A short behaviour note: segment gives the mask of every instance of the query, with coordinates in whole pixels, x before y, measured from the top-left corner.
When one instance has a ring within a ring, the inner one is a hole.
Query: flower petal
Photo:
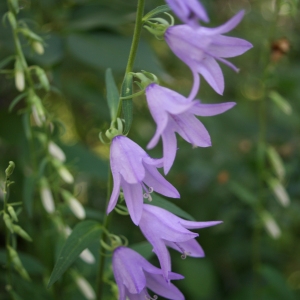
[[[206,255],[205,254],[202,248],[198,242],[194,239],[190,239],[190,240],[183,242],[174,243],[172,242],[166,242],[166,245],[170,247],[179,252],[188,256],[195,257],[203,257]],[[184,250],[184,254],[183,252]]]
[[[235,28],[240,22],[244,16],[245,11],[243,10],[242,10],[224,24],[218,27],[214,28],[212,28],[200,27],[198,30],[199,33],[202,33],[206,35],[214,35],[223,34],[228,32]]]
[[[134,224],[137,225],[139,224],[142,215],[143,203],[143,192],[142,187],[140,183],[134,184],[128,184],[122,177],[122,181],[121,184],[124,194],[125,201],[131,218]]]
[[[172,284],[166,282],[164,278],[160,275],[154,275],[149,273],[145,273],[148,288],[154,292],[155,293],[165,298],[170,299],[183,300],[185,299],[183,295],[179,290],[179,289]]]
[[[113,189],[109,202],[107,209],[107,214],[109,214],[114,208],[118,200],[119,195],[120,191],[120,186],[121,180],[120,175],[116,172],[112,172],[113,180]]]
[[[176,136],[173,130],[171,130],[168,126],[162,135],[163,146],[164,166],[164,171],[165,175],[168,173],[172,166],[175,159],[176,154],[177,150],[177,143]]]
[[[199,222],[189,221],[182,219],[181,218],[180,222],[185,228],[190,229],[197,229],[209,227],[217,225],[223,223],[223,221],[215,221]]]
[[[212,116],[220,114],[230,109],[236,105],[236,103],[234,102],[229,102],[217,104],[204,104],[197,102],[196,102],[193,108],[190,109],[189,112],[194,114],[198,116]]]
[[[209,56],[207,56],[198,64],[197,69],[199,73],[200,73],[216,92],[222,95],[224,90],[224,79],[222,71],[220,67],[214,58]]]
[[[145,164],[146,173],[143,181],[148,187],[152,187],[156,192],[171,198],[180,198],[180,196],[178,192],[175,187],[168,182],[158,171],[156,168],[150,165]]]

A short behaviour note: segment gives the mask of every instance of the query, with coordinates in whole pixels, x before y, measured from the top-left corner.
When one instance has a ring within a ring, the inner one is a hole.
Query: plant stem
[[[131,47],[127,64],[124,78],[126,78],[126,75],[132,71],[138,47],[143,23],[142,20],[144,12],[145,0],[138,0],[136,19],[133,37]],[[104,278],[103,278],[105,266],[105,254],[106,250],[102,247],[100,247],[99,254],[99,265],[96,282],[97,296],[97,300],[101,300],[102,299],[104,284]],[[106,207],[107,207],[111,194],[113,186],[113,180],[109,164],[109,170],[107,192]],[[104,229],[101,238],[105,243],[107,239],[107,234],[105,233],[111,221],[111,215],[105,215],[103,223],[103,227]],[[122,101],[120,101],[118,107],[117,113],[117,117],[120,117],[122,109]]]

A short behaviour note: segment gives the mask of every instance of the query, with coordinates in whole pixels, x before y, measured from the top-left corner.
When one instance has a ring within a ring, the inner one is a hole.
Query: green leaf
[[[122,117],[125,121],[125,125],[124,132],[122,132],[126,135],[129,131],[130,130],[133,118],[133,104],[132,99],[125,99],[127,100],[122,100]],[[126,97],[132,94],[132,86],[133,78],[132,74],[128,73],[125,78],[122,85],[121,95],[122,97]]]
[[[111,118],[111,120],[115,120],[116,118],[119,101],[119,94],[118,89],[113,76],[112,71],[110,68],[106,70],[105,77],[106,84],[107,100],[110,112]]]
[[[84,249],[88,248],[89,245],[96,240],[100,240],[102,230],[102,226],[98,222],[94,221],[83,221],[76,225],[71,234],[67,239],[62,248],[57,261],[55,265],[49,280],[48,289],[53,283],[57,281],[68,268],[76,259]]]
[[[195,221],[195,219],[189,214],[171,202],[162,198],[156,194],[152,194],[154,195],[151,195],[153,199],[151,203],[151,205],[157,206],[167,210],[175,214],[180,217],[185,218],[185,219]]]
[[[230,191],[236,196],[243,202],[251,206],[253,206],[256,204],[257,200],[256,196],[254,195],[242,185],[234,181],[230,181],[229,186]]]
[[[147,20],[156,16],[160,14],[165,12],[169,12],[170,10],[169,6],[167,5],[162,5],[160,6],[159,6],[154,9],[146,14],[143,18],[143,22],[147,21]]]
[[[14,98],[10,105],[8,110],[10,111],[8,112],[11,112],[17,103],[24,98],[27,94],[27,92],[24,92],[18,95],[18,96]]]
[[[0,62],[0,69],[4,68],[4,67],[12,61],[15,60],[15,56],[10,56],[4,59]]]
[[[285,170],[284,165],[280,156],[276,150],[271,146],[270,145],[267,149],[267,154],[270,162],[276,174],[281,181],[284,178],[285,174]]]

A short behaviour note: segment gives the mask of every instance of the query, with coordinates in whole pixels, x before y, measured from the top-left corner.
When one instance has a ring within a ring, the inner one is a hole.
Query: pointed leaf
[[[240,184],[234,181],[231,181],[229,184],[229,188],[231,192],[237,196],[241,201],[251,206],[253,206],[256,204],[257,200],[256,196],[252,194],[252,192],[248,190],[243,186]]]
[[[165,12],[169,12],[170,10],[169,6],[167,5],[162,5],[160,6],[159,6],[154,9],[146,14],[143,18],[143,22],[147,21],[150,18],[152,18],[160,14]]]
[[[10,111],[8,112],[11,112],[17,103],[24,98],[27,94],[27,92],[24,92],[18,95],[18,96],[14,98],[10,105],[8,110]]]
[[[10,56],[4,59],[0,62],[0,69],[4,68],[4,67],[12,61],[15,60],[15,56],[11,55],[13,56]]]
[[[115,120],[117,115],[117,111],[119,102],[119,94],[118,89],[115,82],[112,72],[112,71],[110,68],[106,70],[105,76],[106,86],[107,100],[110,112],[111,118],[111,120]]]
[[[153,194],[152,199],[153,197],[153,202],[152,200],[151,205],[154,205],[160,207],[169,211],[178,216],[188,220],[195,221],[195,219],[189,214],[171,202],[157,195],[158,194]]]
[[[84,221],[76,225],[71,234],[67,239],[62,248],[57,261],[55,265],[48,283],[48,288],[56,281],[57,281],[68,268],[76,259],[84,249],[88,248],[90,244],[96,240],[100,240],[102,230],[102,226],[98,222],[94,221]]]
[[[124,132],[122,132],[126,135],[129,131],[131,127],[133,116],[133,104],[132,99],[125,99],[127,100],[122,100],[122,116],[125,121],[125,125]],[[128,73],[125,78],[122,85],[122,92],[121,96],[123,97],[127,97],[131,95],[132,95],[132,90],[133,78],[132,74]]]

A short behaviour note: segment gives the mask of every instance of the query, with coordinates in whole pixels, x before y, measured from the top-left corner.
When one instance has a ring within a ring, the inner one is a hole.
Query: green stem
[[[142,28],[143,22],[142,20],[144,12],[145,0],[138,0],[136,19],[133,37],[127,65],[126,68],[124,79],[126,78],[126,75],[132,71],[138,47]],[[106,251],[103,247],[100,247],[99,265],[96,282],[97,294],[97,300],[101,300],[102,298],[104,286],[104,278],[103,278],[105,266],[105,257],[104,255]],[[101,239],[106,243],[107,237],[106,233],[108,228],[111,221],[111,215],[105,216],[103,223],[104,230],[103,230]],[[113,186],[113,180],[112,176],[109,165],[108,186],[107,194],[106,207],[107,207],[111,194]],[[122,101],[120,101],[118,107],[117,113],[117,117],[120,117],[122,109]]]
[[[124,80],[126,79],[126,75],[131,72],[132,72],[136,55],[137,53],[143,22],[143,18],[144,12],[145,0],[138,0],[137,10],[136,17],[134,32],[131,47],[127,64],[125,72]],[[118,105],[117,114],[117,118],[121,116],[122,108],[122,100],[120,100]]]

